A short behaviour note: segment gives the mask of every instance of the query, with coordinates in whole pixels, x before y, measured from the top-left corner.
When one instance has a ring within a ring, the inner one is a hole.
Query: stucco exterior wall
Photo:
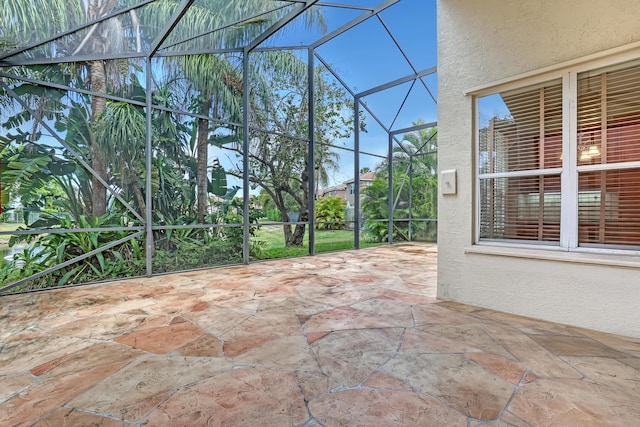
[[[631,43],[640,41],[640,1],[629,0],[438,0],[439,160],[439,170],[457,169],[457,195],[439,195],[439,241],[438,298],[610,332],[640,337],[640,257],[576,254],[530,249],[512,251],[519,256],[509,256],[510,249],[496,249],[497,255],[474,249],[474,197],[472,97],[464,95],[466,90],[500,80]]]

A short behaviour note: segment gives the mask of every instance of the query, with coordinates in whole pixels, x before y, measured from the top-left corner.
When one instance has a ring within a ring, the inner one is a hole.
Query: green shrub
[[[112,231],[88,232],[83,231],[14,236],[10,240],[10,246],[23,241],[29,245],[23,251],[14,255],[13,259],[0,270],[0,283],[12,283],[68,261],[131,235],[132,231]],[[144,254],[143,245],[139,238],[134,238],[89,257],[47,274],[24,285],[18,287],[13,291],[59,286],[140,275],[144,273]],[[45,215],[29,227],[35,229],[44,229],[105,228],[122,226],[120,217],[108,214],[98,217],[89,217],[81,216],[76,220],[70,218]]]
[[[237,251],[237,248],[233,241],[224,240],[216,234],[213,234],[207,230],[205,238],[192,238],[175,243],[175,250],[157,250],[153,259],[153,269],[155,273],[178,271],[221,265],[240,263],[242,262],[242,253]]]
[[[326,196],[317,199],[315,203],[315,219],[316,223],[315,228],[319,230],[340,230],[345,228],[345,216],[346,202],[337,196]]]
[[[178,271],[222,265],[242,263],[243,259],[243,225],[233,225],[243,223],[243,199],[235,198],[219,205],[216,213],[208,220],[212,223],[218,224],[222,227],[206,228],[183,228],[162,230],[157,233],[155,244],[157,249],[153,259],[153,269],[155,273]],[[254,237],[258,228],[258,218],[264,215],[264,211],[250,207],[249,214],[249,220],[252,225],[248,228],[250,235]],[[251,239],[250,254],[256,257],[260,256],[263,244],[260,240]],[[180,225],[185,222],[180,218],[174,221],[168,218],[162,218],[165,225]],[[195,221],[189,225],[197,225]]]

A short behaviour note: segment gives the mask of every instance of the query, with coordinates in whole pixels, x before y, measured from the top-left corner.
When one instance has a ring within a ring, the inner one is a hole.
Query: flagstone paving
[[[437,246],[420,244],[405,244],[118,282],[0,298],[0,426],[437,426],[637,426],[640,422],[640,340],[526,318],[435,299]]]

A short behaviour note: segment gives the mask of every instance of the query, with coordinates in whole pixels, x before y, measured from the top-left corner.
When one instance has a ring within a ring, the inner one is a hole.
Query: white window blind
[[[578,75],[577,135],[578,183],[578,243],[584,246],[595,245],[640,246],[640,65],[632,65]]]
[[[479,99],[480,120],[478,161],[480,185],[480,239],[534,240],[552,242],[560,242],[560,215],[561,203],[560,170],[562,163],[562,82],[556,81],[543,85],[502,93]]]

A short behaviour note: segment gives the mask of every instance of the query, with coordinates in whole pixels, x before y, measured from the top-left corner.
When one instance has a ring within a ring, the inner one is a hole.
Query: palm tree
[[[0,23],[0,38],[4,45],[17,45],[16,40],[20,40],[23,45],[40,41],[86,22],[98,19],[111,13],[119,2],[110,0],[70,0],[49,0],[45,2],[38,2],[23,0],[4,0]],[[80,37],[64,37],[22,53],[28,57],[38,57],[65,54],[73,55],[81,52],[89,52],[97,56],[115,52],[121,49],[124,36],[119,18],[114,18],[95,25]],[[91,134],[88,156],[96,175],[91,175],[92,187],[91,209],[94,216],[100,216],[106,212],[107,190],[100,180],[109,181],[107,166],[99,141]],[[76,74],[85,73],[87,88],[97,93],[107,93],[109,81],[117,86],[120,81],[117,65],[114,61],[104,61],[98,59],[75,64]],[[91,100],[90,125],[94,125],[106,108],[106,98],[94,95]],[[133,22],[138,22],[132,9],[129,13]]]
[[[227,57],[216,55],[194,55],[181,58],[179,62],[175,63],[176,68],[175,73],[180,74],[190,83],[192,91],[197,98],[195,105],[197,115],[216,118],[221,120],[223,115],[231,122],[241,122],[242,99],[241,94],[242,86],[241,71],[231,63]],[[197,177],[197,217],[199,223],[204,223],[208,208],[208,178],[207,174],[208,162],[208,152],[212,127],[209,120],[198,118],[197,123],[196,141]]]
[[[437,128],[420,128],[404,135],[399,147],[396,147],[395,153],[404,152],[417,160],[417,167],[428,170],[433,174],[437,171]],[[420,119],[412,123],[412,126],[416,127],[425,125],[424,119]]]
[[[165,26],[175,11],[178,2],[170,0],[156,0],[153,4],[127,11],[72,34],[22,53],[33,57],[88,55],[95,55],[97,59],[75,63],[75,74],[84,74],[85,87],[99,95],[125,86],[126,74],[122,72],[126,61],[98,59],[104,55],[125,52],[130,48],[142,52]],[[283,7],[276,7],[261,0],[205,0],[191,6],[165,42],[184,49],[219,48],[244,45],[252,40],[274,21],[283,16],[288,10]],[[103,18],[117,10],[140,3],[134,0],[49,0],[42,2],[23,0],[3,0],[0,16],[0,47],[6,49],[17,46],[36,42],[87,22]],[[193,91],[200,98],[197,113],[208,117],[222,110],[226,116],[237,118],[239,107],[238,68],[228,56],[196,55],[174,58],[174,70],[192,83]],[[101,181],[109,182],[112,177],[105,154],[110,152],[109,147],[101,147],[102,141],[96,138],[94,127],[106,110],[107,100],[96,94],[92,98],[89,121],[91,130],[87,155],[95,172],[92,176],[92,215],[103,215],[107,206],[107,190]],[[203,223],[207,199],[207,163],[209,127],[207,120],[199,119],[197,128],[198,190],[198,217]],[[241,22],[243,17],[254,17],[248,21],[204,37],[191,37],[233,22]],[[322,22],[319,12],[307,13],[309,25]]]
[[[115,163],[111,173],[119,177],[121,189],[131,188],[140,211],[145,213],[146,209],[145,198],[139,180],[138,172],[140,165],[144,165],[144,156],[146,137],[146,121],[144,113],[141,108],[125,102],[110,103],[94,125],[94,134],[96,139],[102,141],[103,153]],[[122,141],[128,142],[124,145]]]
[[[209,121],[199,117],[197,124],[196,149],[197,165],[197,215],[199,223],[204,223],[207,210],[208,195],[207,186],[208,148],[211,142],[210,136],[219,122],[237,123],[241,121],[242,113],[242,61],[232,54],[216,55],[192,55],[176,58],[171,62],[174,78],[185,78],[190,84],[190,91],[197,100],[195,112],[201,116],[212,117],[214,125]],[[210,2],[209,7],[192,7],[185,19],[193,16],[193,26],[204,22],[210,28],[216,28],[229,21],[239,21],[241,16],[251,15],[261,17],[272,8],[268,3],[261,0],[225,1],[223,7],[215,2]],[[269,19],[255,18],[247,22],[235,26],[233,31],[224,33],[214,38],[201,39],[190,42],[189,47],[195,49],[204,47],[213,48],[222,48],[226,46],[241,46],[247,44],[268,27]],[[300,65],[297,61],[293,61],[291,55],[276,52],[268,55],[257,55],[258,60],[251,65],[256,68],[251,76],[258,81],[262,78],[258,70],[272,72],[275,68],[279,72],[285,72]],[[307,26],[319,25],[323,30],[325,26],[322,15],[317,11],[311,11],[305,15]],[[280,18],[286,10],[282,9],[271,13],[271,18]],[[265,86],[258,82],[254,87],[258,88]],[[271,96],[263,92],[256,96]],[[230,126],[234,132],[238,130]]]
[[[412,214],[414,217],[431,218],[437,218],[437,188],[438,184],[437,177],[437,128],[423,128],[406,134],[403,139],[404,147],[408,152],[412,153],[410,157],[411,161],[409,173],[412,177],[413,183],[411,190],[412,204]],[[424,121],[420,119],[412,124],[418,126],[424,125]]]
[[[392,153],[392,161],[395,181],[399,181],[398,187],[395,192],[396,196],[393,206],[395,209],[403,198],[407,199],[410,193],[402,191],[409,181],[409,176],[427,175],[437,177],[437,128],[421,128],[403,135],[402,139],[399,143],[395,144]],[[389,175],[384,175],[388,168],[388,160],[382,160],[377,167],[378,176],[385,179]],[[423,119],[419,119],[411,124],[414,127],[423,126],[425,123]]]

